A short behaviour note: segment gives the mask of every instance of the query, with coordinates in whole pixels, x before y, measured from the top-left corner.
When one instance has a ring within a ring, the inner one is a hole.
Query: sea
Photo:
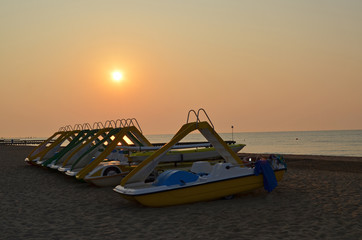
[[[341,156],[362,157],[362,130],[331,130],[329,131],[299,131],[277,132],[257,132],[219,133],[223,140],[227,141],[231,140],[247,145],[239,152],[249,153],[272,154],[291,154],[312,155]],[[152,143],[167,143],[175,135],[171,134],[167,134],[149,135],[145,134],[146,138]],[[184,138],[181,142],[187,142],[208,141],[199,133],[191,133]],[[31,138],[33,140],[44,140],[48,137],[42,138]],[[29,138],[19,138],[22,140],[28,140]]]
[[[277,132],[257,132],[219,133],[223,140],[233,140],[239,143],[247,145],[239,152],[251,153],[298,154],[336,156],[345,156],[362,157],[362,130],[335,130],[331,131],[299,131]],[[147,139],[154,143],[168,142],[173,136],[173,134],[164,134],[162,135],[146,135]],[[185,137],[182,141],[207,141],[200,133],[192,133]]]

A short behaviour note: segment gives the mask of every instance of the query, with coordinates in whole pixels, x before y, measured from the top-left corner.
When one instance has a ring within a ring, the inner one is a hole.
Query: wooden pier
[[[44,142],[46,140],[32,139],[0,139],[0,146],[3,145],[12,145],[16,146],[17,145],[21,146],[25,146],[29,145],[34,146],[38,145]]]

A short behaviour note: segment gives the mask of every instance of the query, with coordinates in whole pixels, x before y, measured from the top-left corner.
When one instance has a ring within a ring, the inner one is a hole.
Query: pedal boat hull
[[[200,182],[193,184],[165,186],[159,186],[155,187],[150,184],[147,186],[143,185],[130,188],[119,185],[114,188],[114,191],[120,194],[124,199],[135,201],[143,205],[151,207],[160,207],[192,203],[196,202],[213,200],[255,190],[263,187],[263,174],[256,176],[251,168],[250,174],[221,179],[213,181]],[[287,169],[279,169],[274,171],[277,181],[281,181],[286,170]]]

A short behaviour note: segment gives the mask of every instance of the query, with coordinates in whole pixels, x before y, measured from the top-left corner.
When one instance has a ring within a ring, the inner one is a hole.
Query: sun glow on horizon
[[[123,78],[123,73],[119,71],[115,71],[110,75],[112,75],[112,79],[116,82],[120,82]]]

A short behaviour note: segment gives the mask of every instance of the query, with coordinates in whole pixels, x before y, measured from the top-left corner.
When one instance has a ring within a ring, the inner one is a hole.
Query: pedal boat
[[[25,159],[25,163],[26,162],[31,165],[39,165],[43,162],[54,156],[60,152],[64,146],[66,146],[76,137],[79,132],[79,130],[73,130],[70,126],[66,126],[61,128],[51,136],[42,143],[40,144],[35,148],[33,150]]]
[[[121,146],[114,150],[113,157],[112,155],[109,161],[108,159],[101,163],[84,177],[85,181],[93,185],[100,187],[111,186],[115,186],[134,168],[141,162],[154,153],[155,150],[161,147],[139,147],[127,146],[123,147]],[[172,149],[174,150],[169,152],[162,160],[162,169],[171,168],[177,166],[181,168],[185,166],[191,166],[193,162],[197,161],[219,159],[221,156],[210,143],[186,143],[175,145]],[[235,153],[239,152],[246,144],[237,144],[233,141],[227,141],[228,144]],[[129,153],[128,158],[124,150],[141,150],[141,152]],[[112,157],[123,160],[112,160]],[[117,153],[124,156],[116,157]],[[192,148],[188,150],[187,148]]]
[[[58,161],[58,164],[50,164],[49,167],[56,169],[61,172],[65,173],[66,175],[75,177],[79,180],[83,181],[91,173],[92,181],[96,181],[101,177],[102,182],[109,176],[114,179],[115,177],[113,172],[121,173],[120,178],[123,174],[122,165],[136,164],[145,159],[153,153],[149,151],[161,148],[159,146],[155,146],[150,143],[138,128],[134,126],[122,127],[124,128],[107,129],[107,134],[101,136],[97,134],[94,139],[90,139],[80,147],[83,150],[77,150],[64,161]],[[212,148],[210,143],[206,142],[195,142],[193,143],[184,143],[176,145],[174,152],[170,152],[164,160],[172,162],[177,161],[182,161],[192,155],[194,159],[203,159],[218,156],[217,152]],[[233,144],[233,150],[238,151],[246,145],[240,144]],[[121,178],[112,185],[114,186],[120,182]],[[187,148],[193,148],[193,150],[183,150]],[[127,137],[128,142],[123,138]],[[114,171],[109,170],[111,167]],[[230,144],[235,142],[229,142]]]
[[[121,128],[104,128],[98,130],[96,134],[95,134],[90,138],[85,141],[78,147],[68,156],[66,158],[62,158],[49,164],[48,167],[55,169],[61,172],[65,172],[73,168],[82,169],[86,164],[90,162],[102,152],[106,146],[104,145],[110,141],[111,141],[111,137],[121,131]]]
[[[107,134],[100,139],[96,139],[97,141],[91,140],[86,144],[94,143],[89,149],[80,156],[72,156],[72,158],[64,162],[62,167],[58,168],[58,171],[64,172],[66,175],[75,177],[79,180],[83,180],[85,176],[99,165],[106,160],[114,160],[111,164],[115,164],[119,162],[127,162],[126,158],[122,151],[115,150],[119,145],[126,146],[130,145],[126,142],[125,137],[134,144],[137,144],[141,146],[153,146],[135,126],[127,126],[129,127],[124,127],[110,130]]]
[[[243,161],[230,148],[213,129],[208,122],[200,122],[197,114],[198,121],[184,124],[170,142],[165,145],[131,171],[128,175],[123,178],[120,184],[114,188],[114,191],[120,194],[123,198],[134,201],[146,206],[153,207],[160,207],[212,200],[254,190],[262,187],[266,188],[265,179],[269,174],[274,180],[274,184],[270,184],[268,191],[272,190],[282,178],[286,170],[286,166],[279,163],[273,163],[274,169],[271,168],[271,164],[267,161],[259,162],[260,167],[257,169],[273,169],[264,173],[256,172],[256,167],[250,167],[244,166]],[[194,130],[199,130],[204,137],[212,144],[222,157],[223,161],[213,165],[206,163],[195,162],[189,171],[175,170],[169,170],[162,173],[152,182],[145,181],[154,170],[165,154],[178,142]]]
[[[78,147],[82,145],[84,141],[85,141],[90,138],[91,138],[96,134],[98,130],[91,130],[87,129],[85,130],[81,130],[69,143],[69,144],[61,148],[61,150],[59,151],[51,157],[45,160],[37,161],[37,164],[43,166],[43,167],[54,168],[57,164],[61,163],[71,155],[75,152],[77,151]]]
[[[173,147],[171,151],[169,151],[163,160],[163,162],[174,162],[191,161],[195,161],[207,159],[216,159],[221,157],[219,153],[215,149],[212,144],[207,142],[201,143],[194,142],[196,143],[187,143],[177,144]],[[151,147],[140,148],[140,151],[135,152],[130,154],[129,157],[133,162],[141,162],[147,159],[151,154],[152,156],[153,151],[157,150],[162,146],[158,147],[150,148]],[[235,141],[225,141],[232,150],[236,153],[240,151],[241,149],[245,147],[245,144],[236,144]],[[147,152],[147,149],[152,150]],[[134,149],[138,150],[136,146]],[[126,147],[126,150],[130,149]]]

